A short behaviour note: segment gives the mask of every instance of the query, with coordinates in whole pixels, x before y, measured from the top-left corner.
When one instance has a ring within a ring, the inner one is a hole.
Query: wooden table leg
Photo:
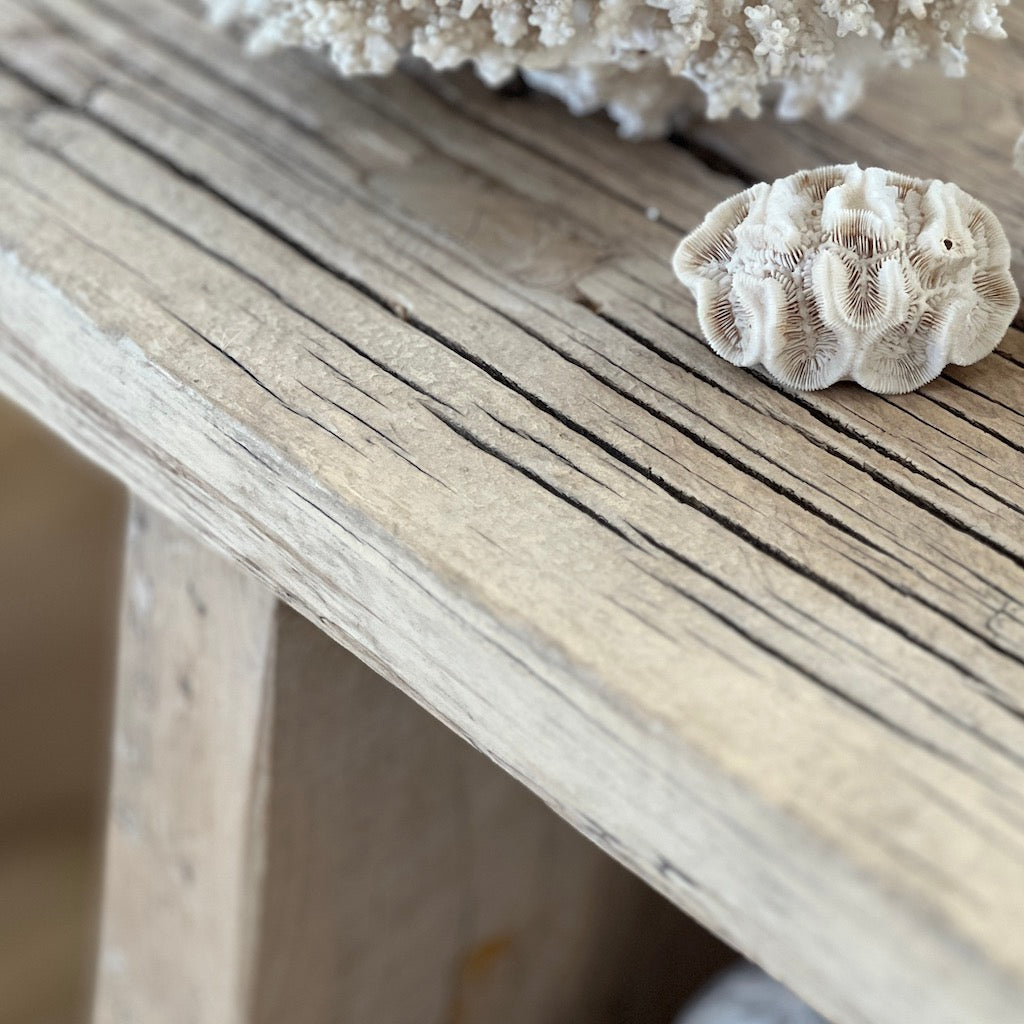
[[[100,954],[95,1013],[97,1024],[205,1024],[241,1022],[253,965],[264,862],[277,617],[276,600],[266,589],[138,502],[129,515],[124,581]]]
[[[561,1024],[664,1019],[687,979],[679,961],[693,927],[507,775],[246,575],[150,509],[136,503],[129,525],[96,1024],[324,1024],[358,1022],[381,1024]]]

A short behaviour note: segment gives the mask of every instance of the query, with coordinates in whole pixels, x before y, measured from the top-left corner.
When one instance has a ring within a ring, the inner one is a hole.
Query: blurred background
[[[0,1024],[79,1024],[87,1019],[99,881],[122,521],[126,505],[121,488],[16,408],[0,399]]]

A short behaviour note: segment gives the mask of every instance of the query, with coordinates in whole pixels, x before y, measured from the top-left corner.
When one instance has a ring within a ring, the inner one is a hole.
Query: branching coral
[[[1009,0],[772,0],[752,6],[738,0],[208,0],[216,20],[245,16],[256,24],[250,43],[257,52],[288,44],[326,50],[343,75],[387,74],[405,54],[421,58],[440,70],[471,62],[485,82],[498,86],[520,70],[533,86],[558,95],[577,113],[607,107],[625,134],[657,134],[669,127],[672,112],[687,103],[687,80],[704,93],[709,116],[722,118],[735,109],[755,117],[765,96],[777,97],[779,114],[795,118],[820,105],[829,115],[840,116],[859,98],[866,74],[882,65],[905,67],[925,59],[936,59],[950,75],[964,73],[966,39],[972,34],[1003,38],[1000,10]]]

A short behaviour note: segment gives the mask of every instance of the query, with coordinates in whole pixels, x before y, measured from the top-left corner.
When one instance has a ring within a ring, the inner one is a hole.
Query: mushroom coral
[[[878,68],[936,60],[950,76],[964,73],[969,35],[1004,38],[1000,10],[1009,0],[776,0],[751,6],[738,0],[275,0],[208,0],[213,18],[221,22],[242,16],[253,24],[249,47],[257,53],[288,45],[326,50],[342,75],[387,74],[406,56],[421,58],[437,69],[451,69],[470,62],[489,85],[499,86],[520,72],[531,86],[560,97],[577,114],[606,108],[625,136],[655,135],[670,130],[674,113],[693,106],[692,82],[704,94],[708,116],[721,119],[736,110],[756,117],[765,98],[775,99],[780,117],[800,117],[819,105],[831,117],[841,116],[860,98],[865,78]]]

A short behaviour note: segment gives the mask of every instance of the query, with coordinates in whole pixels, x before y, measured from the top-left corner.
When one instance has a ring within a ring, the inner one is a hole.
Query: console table
[[[1006,13],[1015,41],[976,47],[967,81],[892,77],[847,122],[697,124],[671,141],[626,144],[603,118],[576,119],[538,95],[489,92],[465,74],[341,82],[322,60],[294,52],[254,61],[182,0],[0,0],[0,388],[124,482],[135,497],[128,532],[97,1022],[570,1022],[627,1020],[619,964],[658,964],[659,900],[602,851],[789,985],[837,1024],[1021,1024],[1024,1004],[1024,324],[1018,323],[992,357],[899,398],[844,387],[798,395],[716,358],[700,341],[692,303],[667,266],[674,243],[715,203],[752,181],[823,163],[853,161],[957,181],[1000,214],[1024,270],[1024,183],[1008,166],[1020,121],[1024,11]],[[593,842],[559,830],[530,790]],[[470,744],[505,770],[485,772]]]

